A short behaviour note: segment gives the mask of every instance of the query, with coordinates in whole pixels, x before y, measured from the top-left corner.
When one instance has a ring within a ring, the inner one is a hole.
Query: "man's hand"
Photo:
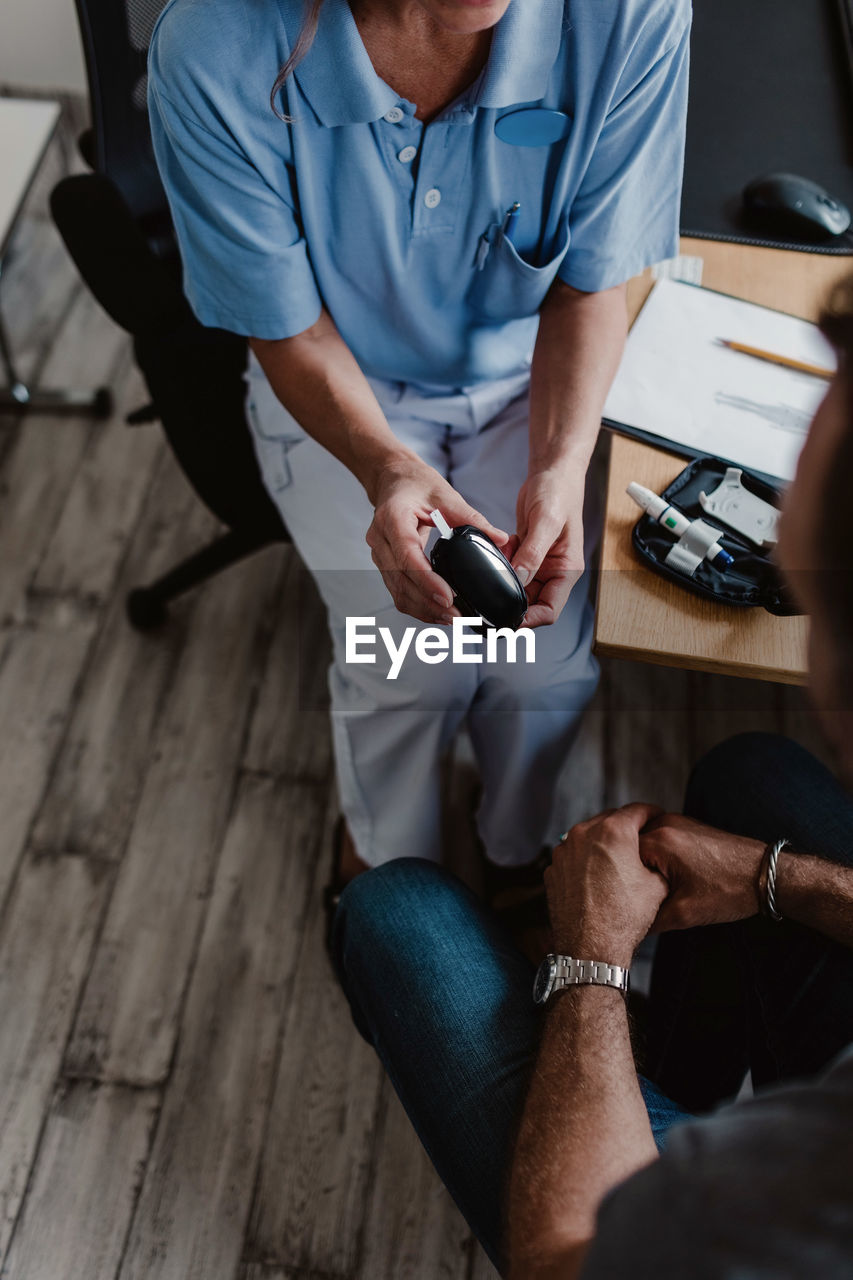
[[[492,525],[477,510],[470,506],[436,470],[413,455],[390,464],[380,471],[374,492],[369,494],[374,504],[374,517],[366,536],[372,555],[398,610],[426,623],[448,624],[459,613],[453,607],[453,594],[448,584],[432,570],[425,554],[426,543],[433,526],[428,514],[437,507],[451,527],[470,524],[480,528],[502,547],[508,542],[508,534]]]
[[[643,832],[639,840],[640,856],[645,865],[665,877],[670,887],[670,893],[660,910],[654,925],[655,932],[735,921],[755,915],[759,911],[758,878],[765,845],[760,841],[730,834],[678,814],[661,814]]]
[[[629,968],[636,948],[650,930],[667,892],[667,883],[662,873],[645,867],[639,856],[640,831],[662,811],[656,806],[637,803],[606,812],[574,827],[563,842],[554,848],[552,865],[544,872],[555,951],[581,959],[601,960]]]
[[[570,473],[555,468],[531,474],[522,486],[517,499],[517,534],[505,550],[525,587],[530,604],[524,626],[535,627],[555,622],[565,605],[572,589],[584,571],[584,548],[583,511],[585,475],[579,468]]]

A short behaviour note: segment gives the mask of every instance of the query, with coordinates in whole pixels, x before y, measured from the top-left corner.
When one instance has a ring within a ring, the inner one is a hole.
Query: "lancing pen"
[[[672,532],[679,539],[693,522],[664,498],[636,482],[630,482],[626,491],[638,505],[655,521]],[[734,562],[734,557],[717,542],[708,549],[706,558],[714,563],[717,568],[725,572]]]
[[[516,228],[520,210],[520,202],[515,201],[507,211],[502,229],[504,237],[508,242],[513,243]]]

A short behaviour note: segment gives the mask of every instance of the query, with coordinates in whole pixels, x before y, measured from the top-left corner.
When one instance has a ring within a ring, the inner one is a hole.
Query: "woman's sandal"
[[[551,848],[546,846],[533,862],[519,867],[501,867],[484,859],[484,896],[521,949],[537,964],[549,948],[550,926],[543,876],[551,861]]]
[[[491,908],[502,916],[529,902],[544,902],[545,895],[544,882],[544,873],[551,862],[551,847],[545,847],[531,863],[518,866],[500,866],[484,858],[484,895]]]
[[[335,824],[332,839],[332,859],[330,877],[322,892],[322,904],[326,916],[325,937],[325,945],[331,958],[331,943],[335,917],[342,893],[346,885],[341,876],[341,865],[346,827],[344,816],[340,815]]]

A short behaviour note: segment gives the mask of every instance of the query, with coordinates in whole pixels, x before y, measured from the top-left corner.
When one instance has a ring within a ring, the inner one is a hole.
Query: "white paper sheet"
[[[721,339],[739,342],[830,369],[836,368],[835,352],[813,324],[706,289],[665,279],[656,283],[629,336],[625,352],[605,407],[605,417],[706,454],[714,455],[787,481],[792,479],[808,427],[827,388],[827,381],[724,348]]]

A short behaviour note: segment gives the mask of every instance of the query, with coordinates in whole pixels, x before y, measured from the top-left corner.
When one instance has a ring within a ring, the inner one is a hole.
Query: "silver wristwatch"
[[[629,969],[601,961],[576,959],[565,955],[548,954],[539,966],[534,983],[533,998],[537,1004],[543,1005],[555,994],[571,986],[582,985],[601,985],[614,987],[627,995]]]

